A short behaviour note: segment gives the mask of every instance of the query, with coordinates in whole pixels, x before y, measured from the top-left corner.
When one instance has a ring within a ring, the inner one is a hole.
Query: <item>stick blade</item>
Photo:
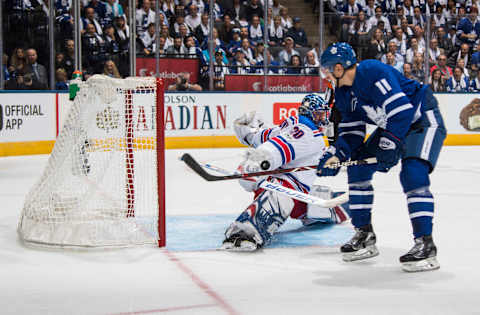
[[[196,173],[203,178],[208,181],[216,181],[224,179],[220,176],[218,176],[212,175],[206,172],[203,168],[190,154],[186,153],[185,153],[181,156],[181,160],[191,169]]]

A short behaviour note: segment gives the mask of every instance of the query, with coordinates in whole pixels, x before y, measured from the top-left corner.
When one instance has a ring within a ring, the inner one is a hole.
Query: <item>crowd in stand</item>
[[[479,0],[458,1],[448,0],[383,0],[351,0],[345,1],[327,0],[325,9],[330,28],[330,32],[341,40],[350,42],[355,49],[360,59],[378,59],[394,67],[408,77],[431,84],[434,91],[439,92],[480,92],[480,20],[478,14]],[[426,34],[428,26],[431,32]],[[428,57],[428,63],[423,59]]]
[[[479,0],[454,1],[446,0],[324,0],[326,26],[337,39],[351,43],[360,59],[375,58],[391,65],[408,77],[424,82],[426,78],[435,91],[463,92],[480,90],[480,21],[478,17]],[[214,27],[212,31],[214,40],[213,75],[216,89],[223,89],[225,74],[276,74],[319,75],[318,42],[312,49],[299,17],[289,17],[288,8],[277,0],[215,0],[213,11]],[[4,34],[5,54],[2,60],[7,89],[47,89],[48,85],[48,0],[4,0]],[[81,10],[82,64],[86,77],[97,72],[114,77],[126,77],[129,73],[129,49],[128,0],[80,0]],[[159,20],[161,25],[158,51],[161,57],[180,58],[198,58],[200,62],[200,85],[208,88],[210,59],[209,40],[210,27],[209,0],[163,0],[160,4]],[[71,0],[55,0],[55,67],[56,89],[66,89],[74,71],[73,10]],[[137,56],[154,56],[156,51],[154,0],[137,0],[135,15]],[[268,1],[267,21],[264,20],[266,1]],[[428,69],[425,69],[424,57],[428,55]],[[264,43],[265,31],[268,35],[268,43]],[[427,40],[427,27],[431,29]],[[318,7],[318,1],[310,0]]]

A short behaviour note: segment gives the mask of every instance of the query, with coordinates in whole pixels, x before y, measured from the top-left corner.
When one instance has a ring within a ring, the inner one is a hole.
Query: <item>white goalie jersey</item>
[[[291,116],[285,120],[278,126],[271,128],[256,128],[256,131],[249,134],[245,138],[251,140],[246,143],[252,147],[267,153],[268,161],[270,164],[269,170],[281,168],[291,168],[308,165],[316,165],[325,147],[325,143],[323,137],[323,132],[309,119],[303,116]],[[301,192],[308,193],[316,177],[315,170],[280,174],[271,175],[289,183],[292,188]]]

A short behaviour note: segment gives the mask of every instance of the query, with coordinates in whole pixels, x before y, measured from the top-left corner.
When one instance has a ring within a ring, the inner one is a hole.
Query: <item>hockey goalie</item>
[[[343,222],[349,219],[349,213],[348,202],[331,208],[322,208],[318,206],[313,206],[280,194],[260,188],[262,181],[269,181],[303,193],[309,193],[325,199],[329,199],[338,195],[331,191],[329,187],[312,185],[316,177],[315,170],[277,174],[267,177],[245,178],[239,180],[242,187],[247,191],[254,193],[254,200],[227,229],[221,249],[232,251],[254,251],[268,244],[272,239],[273,235],[289,217],[301,220],[304,225],[310,225],[319,223],[328,224],[334,224]],[[323,136],[329,122],[331,107],[323,98],[315,94],[309,94],[303,99],[298,111],[299,115],[288,117],[278,126],[271,128],[265,128],[263,122],[257,113],[253,112],[245,114],[233,122],[236,135],[240,142],[250,147],[246,150],[244,160],[238,167],[239,172],[246,173],[283,168],[290,168],[317,163],[322,152],[325,147]]]

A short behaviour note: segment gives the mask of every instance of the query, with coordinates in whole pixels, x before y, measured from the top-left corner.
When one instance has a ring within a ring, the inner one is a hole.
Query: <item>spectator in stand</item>
[[[240,47],[241,45],[242,40],[240,36],[240,29],[236,28],[233,31],[233,38],[229,43],[227,46],[227,53],[229,57],[234,55],[236,49]]]
[[[176,83],[168,86],[168,90],[171,91],[202,91],[202,87],[200,85],[193,83],[190,82],[190,73],[186,72],[179,74],[176,79]]]
[[[401,4],[397,4],[396,11],[396,13],[388,16],[390,23],[391,27],[393,28],[394,26],[401,27],[401,23],[402,19],[407,19],[407,23],[408,25],[408,20],[406,16],[405,15],[403,7]]]
[[[190,7],[192,5],[196,5],[200,14],[200,15],[204,13],[205,8],[205,4],[203,0],[190,0],[187,6]]]
[[[447,38],[452,42],[453,46],[452,50],[453,50],[459,47],[459,45],[460,45],[456,35],[456,25],[451,25],[448,31]]]
[[[289,62],[285,73],[288,74],[292,74],[297,75],[301,74],[302,68],[301,60],[299,55],[292,55],[291,58],[290,62]]]
[[[105,10],[105,17],[103,21],[103,25],[109,25],[113,24],[115,17],[122,16],[126,17],[125,16],[122,5],[114,0],[105,0],[104,4]]]
[[[447,35],[444,27],[441,27],[437,28],[436,36],[438,43],[438,48],[443,49],[443,53],[447,55],[452,51],[453,47],[452,41],[451,40]]]
[[[27,61],[24,49],[22,48],[15,48],[10,59],[10,63],[8,69],[9,72],[13,77],[15,72],[24,72]]]
[[[406,57],[407,45],[407,37],[403,32],[401,28],[396,26],[395,28],[394,26],[395,31],[394,32],[394,37],[390,40],[396,43],[397,48],[397,52],[405,58]]]
[[[195,4],[191,4],[189,7],[189,13],[185,18],[185,22],[189,27],[192,30],[194,30],[200,25],[201,21],[201,16],[199,13],[199,9],[197,5]]]
[[[103,63],[104,59],[102,52],[104,42],[102,37],[101,37],[95,32],[95,28],[93,24],[87,24],[86,29],[86,33],[83,34],[82,39],[82,47],[83,53],[81,54],[85,57],[87,72],[98,73],[100,69],[100,65]]]
[[[463,73],[462,69],[458,67],[455,67],[453,74],[446,82],[446,91],[449,92],[462,92],[460,93],[468,92],[469,88],[469,84],[468,80]]]
[[[412,80],[416,80],[415,79],[412,74],[412,64],[411,64],[407,62],[403,64],[403,75],[407,78]]]
[[[477,43],[476,49],[477,51],[472,54],[471,59],[470,66],[472,71],[475,72],[480,72],[480,42],[478,45]]]
[[[462,71],[463,75],[464,74],[468,81],[470,81],[470,75],[469,71],[465,66],[464,60],[463,59],[459,59],[457,63],[457,67],[459,67]]]
[[[245,15],[248,22],[251,23],[252,21],[253,16],[263,17],[264,15],[264,11],[262,6],[259,2],[259,0],[249,0],[249,2],[245,9]]]
[[[235,57],[230,67],[230,73],[235,74],[246,74],[251,73],[251,69],[249,61],[246,60],[245,57],[244,53],[242,49],[237,49],[235,52]]]
[[[446,81],[442,75],[440,69],[434,69],[429,78],[429,83],[433,92],[445,92],[446,90],[445,81]]]
[[[422,53],[418,53],[418,52],[414,54],[414,55],[412,67],[412,74],[416,80],[420,82],[424,82],[425,80],[425,71],[424,54]]]
[[[377,6],[375,9],[375,16],[371,17],[368,21],[369,25],[371,29],[377,27],[377,26],[381,20],[384,24],[384,30],[388,36],[391,36],[391,32],[392,32],[389,20],[384,16],[383,17],[383,12],[381,6]]]
[[[225,75],[230,74],[230,72],[228,66],[223,62],[223,58],[224,58],[223,54],[221,51],[217,51],[216,53],[215,51],[214,72],[213,80],[214,82],[214,89],[217,90],[224,90],[225,88]]]
[[[155,24],[151,23],[148,27],[146,32],[143,33],[140,38],[141,48],[142,51],[145,56],[148,56],[155,52],[154,48],[155,42]]]
[[[46,86],[41,84],[37,81],[33,79],[33,77],[32,73],[27,73],[25,74],[21,72],[19,72],[16,76],[7,81],[6,89],[11,90],[45,90]]]
[[[401,26],[400,26],[403,32],[407,37],[407,39],[414,37],[414,33],[411,27],[409,26],[407,18],[402,18],[401,22]]]
[[[37,62],[38,57],[35,49],[31,48],[26,51],[27,60],[27,64],[25,68],[25,73],[30,73],[32,78],[34,82],[33,87],[40,89],[48,89],[48,75],[45,67]],[[25,82],[28,87],[33,85],[28,84],[27,80],[25,78]]]
[[[279,61],[281,65],[286,65],[290,62],[291,58],[292,55],[296,55],[300,56],[299,52],[298,51],[294,49],[294,42],[292,38],[290,37],[286,37],[285,40],[285,44],[284,49],[280,51],[279,56]]]
[[[367,2],[366,6],[362,6],[362,10],[364,11],[366,20],[367,20],[374,16],[375,14],[375,0],[367,0]]]
[[[301,73],[307,75],[318,75],[319,73],[319,69],[320,65],[317,57],[316,56],[313,51],[308,51],[305,56],[304,68],[303,68]]]
[[[162,10],[165,14],[168,20],[170,20],[174,15],[175,17],[175,9],[176,5],[175,4],[175,0],[164,0],[162,6]]]
[[[369,38],[370,25],[367,23],[365,13],[364,11],[360,11],[354,22],[350,25],[349,34],[349,41],[356,50],[358,56],[361,60],[365,59],[366,50],[368,46]]]
[[[291,17],[288,14],[288,8],[286,7],[282,7],[280,10],[280,15],[282,23],[282,27],[283,27],[286,29],[288,29],[293,26],[293,22]]]
[[[219,30],[219,38],[225,43],[230,43],[233,39],[233,31],[238,25],[235,24],[232,20],[229,14],[224,14],[223,19],[224,17],[224,20]]]
[[[417,40],[418,46],[422,51],[425,51],[426,49],[426,43],[424,37],[424,29],[418,25],[417,24],[414,28],[414,36]]]
[[[273,11],[271,7],[270,6],[267,10],[267,21],[264,23],[263,24],[264,28],[268,30],[268,29],[272,28],[274,24],[273,19],[274,18]]]
[[[441,55],[441,51],[438,47],[438,41],[436,38],[432,38],[430,41],[430,46],[428,51],[429,63],[429,67],[434,66],[432,65],[436,64],[437,58]]]
[[[443,12],[445,16],[447,24],[448,25],[455,25],[457,21],[456,20],[457,10],[455,0],[448,0],[447,5],[444,11]]]
[[[170,35],[174,37],[175,35],[179,35],[180,33],[181,26],[184,26],[187,32],[186,36],[190,34],[190,30],[186,22],[185,21],[185,17],[183,12],[176,12],[178,13],[175,17],[175,21],[170,29]]]
[[[391,40],[388,43],[388,48],[387,52],[391,52],[393,55],[396,61],[396,64],[400,64],[403,65],[404,61],[405,61],[403,56],[396,51],[398,51],[397,46],[395,41]],[[382,56],[381,60],[383,63],[387,63],[386,60],[386,54]]]
[[[404,0],[403,3],[403,8],[405,16],[409,19],[410,27],[414,27],[413,22],[412,24],[412,19],[414,15],[414,8],[412,5],[412,1],[410,0]]]
[[[273,59],[269,50],[267,48],[266,53],[266,62],[267,70],[268,74],[283,74],[280,64]],[[256,64],[256,68],[255,73],[260,74],[264,74],[264,67],[263,62]]]
[[[243,52],[244,56],[245,59],[252,65],[256,64],[255,63],[255,57],[254,52],[250,44],[250,42],[247,38],[243,38],[245,39],[242,39],[241,45],[239,49]]]
[[[100,23],[95,17],[95,11],[92,7],[89,7],[85,8],[85,18],[82,18],[82,23],[80,23],[80,29],[82,34],[85,34],[86,30],[88,24],[91,24],[94,28],[94,32],[99,35],[102,36],[103,34],[102,27]]]
[[[479,70],[476,74],[476,77],[472,78],[472,79],[469,84],[469,91],[472,92],[480,92],[480,72]]]
[[[88,8],[90,8],[94,10],[94,19],[100,22],[102,22],[101,23],[103,27],[103,21],[106,15],[106,9],[105,5],[103,1],[95,0],[90,0],[88,4],[88,5],[85,6],[86,10]],[[92,22],[87,22],[90,23]]]
[[[183,44],[183,39],[179,36],[174,37],[174,41],[173,45],[168,47],[167,50],[167,56],[170,58],[184,58],[187,52]]]
[[[247,26],[244,26],[240,27],[240,36],[242,40],[246,38],[249,39],[248,27]]]
[[[202,57],[202,52],[200,48],[196,46],[195,38],[191,35],[189,35],[184,38],[184,44],[187,55],[184,57],[193,59],[196,58],[201,59]]]
[[[242,1],[240,0],[234,0],[233,3],[232,9],[229,12],[229,13],[233,20],[234,20],[238,23],[240,23],[240,20],[245,20],[246,18],[246,14],[245,12],[246,8]]]
[[[165,38],[165,46],[167,50],[169,47],[173,45],[174,41],[173,37],[170,36],[169,29],[166,25],[163,25],[161,29],[160,36]]]
[[[281,23],[281,17],[276,15],[273,19],[273,23],[274,21],[273,27],[269,29],[269,46],[279,46],[283,43],[285,35],[286,35],[286,31],[283,27]]]
[[[63,68],[66,70],[67,74],[67,78],[71,78],[74,70],[75,60],[75,48],[73,39],[69,39],[65,41],[64,54],[64,64]]]
[[[201,22],[199,26],[194,30],[195,37],[196,37],[199,43],[201,43],[205,42],[208,38],[210,30],[209,21],[209,14],[205,13],[201,15]]]
[[[55,85],[55,90],[68,90],[69,88],[68,79],[66,70],[62,68],[58,68],[55,73],[56,82]]]
[[[217,22],[217,23],[222,21],[223,17],[223,12],[224,14],[222,7],[218,4],[218,0],[214,0],[214,10],[213,8],[214,21]],[[205,12],[209,12],[209,1],[206,3]]]
[[[398,71],[401,73],[403,72],[403,62],[397,62],[397,60],[395,58],[395,54],[389,51],[385,55],[385,61],[384,63],[393,67]]]
[[[431,76],[433,72],[434,71],[438,69],[440,71],[442,79],[445,83],[453,74],[453,73],[452,69],[448,66],[447,65],[447,59],[446,55],[442,54],[437,58],[437,64],[430,68],[430,72]]]
[[[256,65],[260,63],[263,63],[264,57],[265,46],[264,46],[263,42],[260,42],[255,46],[254,51],[254,65]]]
[[[443,13],[443,8],[441,5],[437,5],[435,10],[436,10],[432,17],[435,22],[435,25],[438,27],[444,27],[447,25],[445,16]]]
[[[148,27],[151,23],[155,23],[155,13],[151,8],[151,4],[150,0],[143,0],[142,6],[141,8],[136,10],[136,31],[138,36],[140,37],[144,34],[143,33],[147,31]],[[164,9],[164,13],[168,16],[167,12]],[[164,1],[164,5],[165,7],[165,3]]]
[[[186,24],[183,24],[179,25],[179,32],[176,34],[174,35],[179,36],[182,38],[183,41],[187,36],[191,35],[190,34],[189,30]]]
[[[412,18],[412,24],[415,26],[420,26],[423,30],[425,26],[425,18],[422,14],[421,9],[418,5],[414,9],[414,14]]]
[[[458,51],[452,53],[449,57],[447,62],[450,67],[453,68],[455,67],[459,59],[464,59],[465,64],[468,68],[469,67],[471,59],[470,54],[470,47],[467,43],[463,43]]]
[[[64,53],[60,52],[57,52],[55,55],[55,69],[63,68],[64,70],[65,64],[65,57]]]
[[[278,16],[280,13],[280,11],[283,6],[281,5],[279,0],[273,0],[273,6],[271,6],[272,10],[273,16]]]
[[[114,78],[121,78],[121,76],[116,65],[113,60],[107,60],[104,65],[103,74],[104,75]]]
[[[342,27],[340,33],[340,41],[344,42],[348,41],[348,32],[350,28],[350,26],[355,20],[358,15],[359,12],[362,11],[362,6],[355,0],[348,0],[346,4],[344,6],[341,11],[341,21]]]
[[[380,60],[380,59],[386,51],[386,45],[384,39],[384,33],[378,28],[377,28],[373,31],[372,36],[367,50],[367,54],[368,58],[376,59]]]
[[[407,51],[406,56],[406,62],[411,63],[413,63],[413,59],[415,54],[418,53],[424,54],[424,50],[419,47],[417,39],[414,37],[410,39],[410,47]]]
[[[478,11],[477,7],[471,7],[468,15],[460,20],[458,24],[456,33],[458,40],[462,43],[468,44],[472,49],[475,42],[480,34],[480,23],[477,19],[478,15]]]
[[[115,35],[115,30],[113,26],[114,25],[109,25],[104,28],[104,48],[105,54],[107,59],[112,59],[117,65],[120,61],[120,52],[121,52],[119,43],[116,38]]]
[[[308,40],[305,31],[301,26],[301,20],[298,16],[293,19],[293,26],[289,29],[288,30],[286,36],[289,37],[293,38],[295,45],[295,47],[308,47]]]
[[[262,25],[260,25],[260,18],[259,16],[254,14],[251,18],[251,23],[249,27],[248,28],[250,41],[255,45],[259,42],[263,41],[264,39],[264,29]]]

